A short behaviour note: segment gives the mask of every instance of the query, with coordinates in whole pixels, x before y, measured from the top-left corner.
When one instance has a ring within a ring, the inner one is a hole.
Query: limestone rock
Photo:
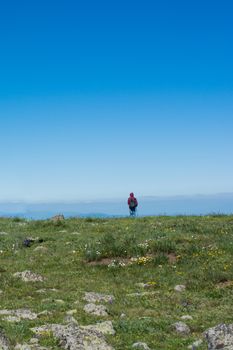
[[[182,318],[180,319],[185,320],[193,320],[193,317],[189,315],[184,315],[180,317]]]
[[[33,250],[36,252],[40,252],[44,253],[48,251],[47,247],[43,246],[38,246]]]
[[[185,285],[176,285],[174,288],[175,291],[177,292],[181,292],[185,291],[186,287]]]
[[[67,324],[74,324],[78,325],[78,323],[76,319],[71,315],[66,315],[64,318],[64,322]]]
[[[103,305],[98,305],[91,303],[88,304],[84,306],[84,311],[87,313],[98,316],[108,316],[107,310],[105,306]]]
[[[84,297],[83,299],[88,302],[91,303],[102,303],[100,302],[112,303],[114,300],[115,299],[113,295],[109,295],[98,293],[90,292],[86,292]]]
[[[99,332],[103,334],[106,334],[115,335],[115,331],[114,329],[111,321],[107,321],[103,322],[100,322],[94,325],[83,326],[79,328],[81,329],[88,330],[91,330]]]
[[[177,322],[172,325],[175,329],[177,333],[184,335],[186,335],[190,333],[190,329],[185,323],[181,322]]]
[[[146,350],[150,350],[150,349],[146,343],[140,342],[136,342],[138,343],[134,343],[132,346],[133,349]]]
[[[195,350],[202,345],[203,342],[202,339],[200,339],[194,342],[192,342],[194,343],[190,345],[189,344],[188,349],[193,350]]]
[[[17,272],[12,276],[20,278],[24,281],[27,282],[37,282],[37,281],[41,282],[43,281],[43,277],[38,274],[32,272],[28,270],[26,270],[22,272]]]
[[[10,350],[10,345],[8,340],[3,331],[0,328],[0,349],[3,350]]]
[[[59,339],[59,344],[63,349],[76,350],[114,350],[110,345],[108,345],[103,334],[92,329],[83,329],[74,324],[65,325],[53,324],[49,324],[51,325],[46,325],[38,327],[32,328],[31,330],[39,335],[44,332],[52,332],[55,338]]]
[[[207,340],[208,344],[208,350],[222,349],[225,350],[233,350],[233,324],[228,324],[230,325],[224,324],[221,324],[209,329],[205,332],[205,336]]]
[[[66,312],[66,315],[73,315],[77,313],[77,309],[72,309],[74,310],[70,310]]]
[[[37,318],[37,314],[32,312],[28,309],[9,310],[5,309],[7,310],[0,310],[0,316],[5,316],[3,319],[9,322],[20,322],[22,318],[23,319],[33,320]]]
[[[132,293],[125,295],[128,297],[141,297],[148,296],[152,296],[157,294],[157,292],[135,292],[137,293]]]

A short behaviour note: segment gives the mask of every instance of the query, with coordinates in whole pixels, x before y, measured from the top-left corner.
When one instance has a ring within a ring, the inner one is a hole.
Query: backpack
[[[129,207],[131,208],[135,208],[136,207],[136,203],[135,199],[131,198],[133,199],[130,199],[130,202]]]

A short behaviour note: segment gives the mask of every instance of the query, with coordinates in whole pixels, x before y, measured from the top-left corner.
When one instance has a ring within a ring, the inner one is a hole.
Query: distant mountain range
[[[128,216],[128,209],[126,199],[118,200],[120,199],[112,200],[65,202],[44,202],[27,203],[19,202],[0,202],[0,216],[15,216],[34,219],[46,219],[61,212],[67,217],[75,216],[84,217],[101,217],[124,216]],[[215,213],[228,214],[233,213],[233,193],[221,193],[223,194],[205,195],[183,196],[157,197],[151,196],[138,198],[139,202],[138,213],[139,216],[155,215],[203,215]]]

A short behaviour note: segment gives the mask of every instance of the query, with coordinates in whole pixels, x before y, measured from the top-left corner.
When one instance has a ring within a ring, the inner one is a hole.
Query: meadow
[[[111,321],[116,335],[106,334],[106,342],[116,350],[129,350],[136,341],[146,343],[151,350],[178,350],[187,349],[194,341],[203,340],[197,349],[208,349],[203,333],[209,328],[222,323],[233,323],[233,300],[232,296],[233,286],[233,216],[211,215],[207,216],[194,216],[127,218],[110,219],[74,218],[59,221],[32,221],[15,218],[0,218],[0,310],[28,309],[40,316],[30,320],[26,319],[11,322],[2,316],[0,311],[0,330],[9,339],[12,349],[18,344],[28,343],[33,336],[32,327],[48,324],[64,324],[64,318],[69,314],[82,326],[93,324],[103,321]],[[84,308],[87,303],[84,298],[86,292],[93,292],[111,295],[115,298],[105,304],[107,316],[99,316],[85,312]],[[59,341],[49,332],[40,335],[39,345],[55,350],[60,349]],[[28,270],[43,277],[43,281],[25,282],[13,274]],[[184,322],[191,330],[186,334],[181,334],[176,331],[173,324],[180,321]],[[35,239],[29,247],[24,246],[23,241],[28,237]],[[175,286],[183,286],[180,291],[175,290]]]

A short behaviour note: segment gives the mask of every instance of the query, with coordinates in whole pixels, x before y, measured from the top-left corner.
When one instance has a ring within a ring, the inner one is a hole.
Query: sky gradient
[[[171,195],[210,194],[224,192],[233,192],[232,178],[233,168],[232,156],[233,144],[233,25],[232,21],[233,5],[232,1],[126,1],[48,1],[39,2],[25,1],[11,1],[0,4],[0,126],[0,155],[1,163],[0,200],[75,200],[126,197],[132,190],[138,195]]]

